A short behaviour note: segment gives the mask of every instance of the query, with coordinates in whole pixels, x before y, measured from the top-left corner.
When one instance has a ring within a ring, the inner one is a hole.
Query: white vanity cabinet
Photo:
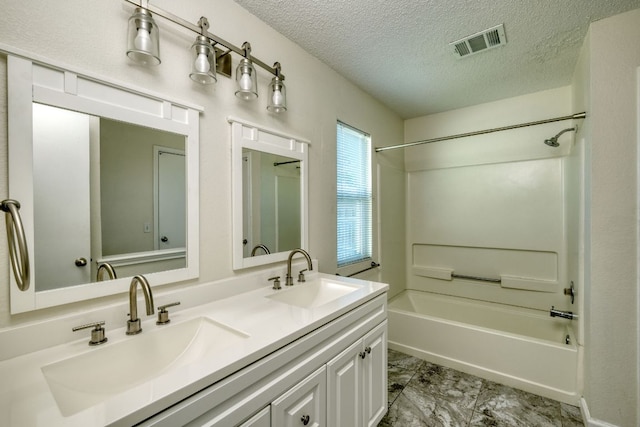
[[[330,427],[345,426],[352,427],[376,425],[387,410],[386,336],[387,332],[386,292],[344,313],[327,323],[254,362],[233,374],[136,425],[160,427],[191,426],[226,427],[236,426],[247,427],[276,427],[299,426]],[[350,421],[354,411],[358,414],[357,423]],[[335,411],[339,411],[340,421],[335,418]],[[348,362],[350,358],[353,363],[353,371]]]
[[[327,363],[327,403],[328,425],[335,427],[353,427],[376,426],[386,412],[387,406],[387,325],[385,321],[350,346],[340,354]]]
[[[297,427],[301,426],[316,427],[323,427],[327,426],[326,419],[326,369],[324,365],[296,386],[274,401],[271,405],[271,412],[272,426],[287,427]]]

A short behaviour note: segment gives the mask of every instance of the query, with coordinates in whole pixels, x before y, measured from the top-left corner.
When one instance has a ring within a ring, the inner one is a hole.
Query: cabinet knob
[[[303,415],[301,418],[301,420],[302,424],[306,426],[309,422],[310,420],[310,416],[308,415]]]
[[[360,352],[359,355],[361,358],[362,359],[364,359],[365,358],[367,353],[366,354],[363,350],[363,352]]]
[[[372,347],[368,346],[365,348],[366,353],[369,354],[370,354],[372,349],[370,348]]]

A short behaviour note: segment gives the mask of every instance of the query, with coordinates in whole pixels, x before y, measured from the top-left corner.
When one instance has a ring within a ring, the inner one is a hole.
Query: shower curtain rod
[[[581,112],[570,115],[548,119],[530,122],[507,126],[489,129],[466,133],[434,138],[430,139],[407,143],[384,147],[376,147],[374,152],[379,152],[401,148],[403,148],[430,143],[466,137],[479,135],[502,131],[537,125],[567,120],[584,119],[586,116],[586,112]]]

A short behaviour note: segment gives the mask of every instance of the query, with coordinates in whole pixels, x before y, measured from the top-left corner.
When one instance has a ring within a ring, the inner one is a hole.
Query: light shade
[[[258,97],[257,88],[257,82],[256,71],[251,61],[246,58],[242,58],[236,70],[236,78],[237,88],[235,95],[241,99],[248,100],[254,99]]]
[[[136,8],[134,14],[129,18],[128,33],[128,41],[127,56],[137,62],[146,65],[156,65],[160,64],[159,43],[159,30],[149,11],[143,8]]]
[[[216,68],[216,61],[215,50],[209,41],[207,37],[201,35],[197,37],[195,43],[190,47],[193,53],[192,58],[192,62],[190,78],[195,81],[202,84],[214,84],[217,80],[215,72]]]
[[[270,84],[269,95],[269,99],[267,109],[272,112],[277,113],[283,112],[287,110],[286,103],[286,88],[284,84],[283,79],[279,76],[275,76],[272,80]]]

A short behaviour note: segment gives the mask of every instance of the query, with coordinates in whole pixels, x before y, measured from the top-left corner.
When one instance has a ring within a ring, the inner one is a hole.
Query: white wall
[[[428,144],[405,149],[406,168],[408,171],[474,165],[552,157],[566,154],[571,146],[564,144],[558,148],[550,148],[541,142],[554,135],[563,128],[572,126],[571,120],[542,125]],[[528,122],[572,114],[571,107],[570,86],[525,95],[411,119],[405,122],[405,142],[411,142]],[[560,139],[561,143],[573,134],[566,134]]]
[[[246,40],[251,41],[253,54],[267,63],[281,62],[286,79],[289,112],[278,116],[267,113],[265,94],[270,77],[266,72],[258,71],[260,97],[257,102],[247,103],[234,97],[234,80],[219,76],[216,87],[202,87],[188,79],[190,57],[189,48],[196,36],[159,18],[162,64],[157,67],[141,67],[129,61],[125,54],[127,21],[130,15],[125,2],[72,0],[56,3],[55,7],[43,7],[42,1],[32,0],[20,1],[0,0],[2,15],[1,42],[68,64],[73,67],[204,106],[200,129],[200,277],[197,281],[176,286],[187,286],[233,276],[231,256],[231,154],[229,126],[225,117],[232,115],[311,140],[310,157],[310,254],[318,259],[322,271],[333,273],[336,265],[335,174],[335,131],[337,118],[370,133],[375,146],[394,144],[403,138],[402,120],[374,99],[230,0],[187,0],[181,1],[157,0],[153,3],[195,23],[203,15],[209,18],[212,32],[239,46]],[[0,233],[0,276],[0,327],[8,327],[58,314],[90,309],[126,299],[123,295],[15,316],[9,315],[8,260],[5,231]],[[7,195],[6,58],[0,57],[0,192],[4,199]],[[384,270],[376,278],[391,282],[398,282]],[[374,166],[374,193],[378,190]],[[376,235],[374,243],[377,251],[379,240]],[[234,55],[234,69],[239,59]]]
[[[585,224],[590,221],[590,213],[587,207],[590,203],[590,198],[585,189],[591,187],[590,175],[586,174],[586,165],[590,164],[590,132],[592,121],[588,113],[587,117],[580,125],[576,134],[576,145],[566,160],[567,180],[565,181],[567,198],[567,223],[568,247],[567,265],[569,276],[573,278],[577,293],[575,299],[582,315],[576,323],[576,337],[583,351],[579,353],[579,362],[578,390],[584,390],[584,379],[585,331],[589,328],[586,305],[587,294],[586,283],[589,283],[590,272],[586,265],[587,261],[590,257],[590,235]],[[588,111],[590,106],[589,70],[588,63],[589,35],[585,39],[574,73],[572,88],[572,103],[576,111]]]
[[[617,426],[640,425],[638,346],[638,219],[637,210],[638,175],[638,102],[637,71],[640,64],[640,51],[637,46],[640,35],[640,9],[632,11],[593,23],[586,39],[574,78],[574,102],[587,108],[589,115],[582,136],[586,142],[584,181],[585,185],[584,244],[585,263],[584,280],[585,336],[584,397],[594,424],[599,425],[598,419]]]

